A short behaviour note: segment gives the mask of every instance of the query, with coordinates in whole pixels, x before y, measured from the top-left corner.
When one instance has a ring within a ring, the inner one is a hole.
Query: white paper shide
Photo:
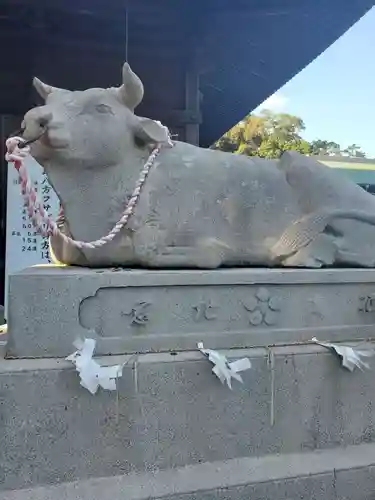
[[[81,380],[80,385],[86,389],[92,394],[95,395],[99,387],[105,390],[115,391],[117,387],[116,383],[118,378],[122,376],[123,365],[103,366],[99,365],[93,358],[96,342],[94,339],[86,339],[82,340],[76,340],[73,345],[78,349],[72,354],[65,359],[71,361],[75,366]]]
[[[223,384],[226,382],[229,388],[232,389],[231,379],[233,378],[242,383],[244,382],[239,372],[247,370],[251,368],[251,361],[247,358],[242,358],[238,360],[232,362],[228,362],[227,357],[217,351],[210,349],[205,349],[203,343],[198,343],[197,345],[199,350],[205,355],[214,366],[212,371],[219,379]]]
[[[314,337],[311,341],[321,346],[329,349],[339,356],[341,360],[342,366],[352,372],[356,367],[363,371],[363,368],[370,369],[370,365],[361,358],[366,358],[373,357],[375,353],[374,350],[358,350],[348,346],[333,344],[334,343],[322,342],[318,341],[318,339]]]

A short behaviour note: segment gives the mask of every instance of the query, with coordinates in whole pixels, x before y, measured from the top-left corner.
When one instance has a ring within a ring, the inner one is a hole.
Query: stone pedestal
[[[74,268],[36,267],[10,277],[8,357],[34,359],[0,359],[0,500],[14,500],[62,498],[69,500],[124,496],[130,500],[161,499],[171,500],[200,499],[237,500],[277,498],[314,498],[318,500],[367,500],[374,491],[375,463],[375,389],[373,369],[349,373],[329,350],[306,342],[315,336],[321,340],[354,341],[375,336],[375,270],[301,270],[237,269],[210,271],[91,270]],[[102,355],[100,363],[125,365],[116,393],[100,390],[94,397],[79,385],[79,378],[71,363],[60,358],[73,352],[72,343],[78,336],[97,338],[97,352]],[[243,385],[235,380],[232,392],[213,375],[211,363],[195,348],[198,341],[203,341],[206,347],[223,350],[230,360],[248,356],[253,367],[243,373]],[[374,348],[370,342],[362,348]]]
[[[34,267],[10,276],[8,357],[64,357],[72,352],[72,343],[78,337],[91,337],[97,340],[97,355],[195,350],[197,342],[203,341],[206,346],[216,349],[242,348],[278,344],[289,344],[317,337],[322,340],[343,341],[373,337],[375,330],[375,270],[359,269],[303,270],[267,269],[233,269],[210,271],[95,270],[78,268]]]

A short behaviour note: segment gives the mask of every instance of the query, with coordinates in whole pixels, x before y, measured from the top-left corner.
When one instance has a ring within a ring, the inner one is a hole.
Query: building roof
[[[339,156],[334,156],[322,155],[320,156],[314,156],[317,160],[333,168],[345,169],[356,170],[375,170],[375,158],[362,158]]]
[[[352,158],[342,157],[320,156],[315,157],[315,159],[329,167],[339,169],[354,182],[361,185],[368,185],[375,186],[375,159]]]
[[[265,0],[244,2],[252,8],[235,10],[236,1],[227,2],[227,12],[216,13],[215,23],[211,25],[211,46],[216,48],[212,69],[202,80],[203,104],[203,116],[204,124],[201,131],[201,140],[204,145],[209,145],[225,131],[229,129],[246,114],[254,109],[305,67],[340,37],[374,5],[374,1],[366,0],[353,1],[341,0],[298,0]]]
[[[322,52],[374,5],[371,0],[183,0],[37,0],[2,0],[0,7],[0,45],[2,68],[0,75],[0,113],[23,114],[33,101],[30,82],[35,73],[53,85],[80,88],[91,86],[108,86],[118,84],[121,64],[126,58],[144,80],[146,91],[145,102],[140,112],[156,118],[170,107],[169,113],[184,107],[184,73],[188,67],[197,70],[201,75],[200,84],[203,120],[200,132],[201,144],[208,147],[227,130],[279,88]]]

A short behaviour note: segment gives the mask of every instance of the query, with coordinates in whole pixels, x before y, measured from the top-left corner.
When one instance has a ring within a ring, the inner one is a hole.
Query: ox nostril
[[[46,118],[40,118],[38,121],[38,123],[41,128],[45,128],[48,124],[49,120]]]
[[[52,117],[51,113],[47,113],[40,116],[39,116],[37,121],[40,128],[46,128]]]

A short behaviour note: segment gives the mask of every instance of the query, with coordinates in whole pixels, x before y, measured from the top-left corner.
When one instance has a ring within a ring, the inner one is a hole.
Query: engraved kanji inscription
[[[217,316],[214,311],[218,309],[218,308],[219,307],[214,305],[210,302],[201,301],[196,305],[193,306],[194,313],[194,317],[195,321],[208,320],[213,320],[217,318]]]
[[[137,325],[141,326],[146,324],[149,321],[148,310],[152,303],[144,301],[140,302],[136,303],[130,311],[122,313],[122,314],[130,317],[132,325]]]
[[[360,297],[360,302],[359,309],[358,309],[360,312],[371,313],[375,312],[375,294],[370,294],[372,295],[364,296]]]

